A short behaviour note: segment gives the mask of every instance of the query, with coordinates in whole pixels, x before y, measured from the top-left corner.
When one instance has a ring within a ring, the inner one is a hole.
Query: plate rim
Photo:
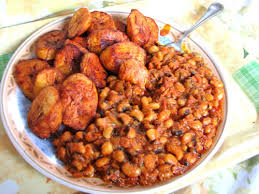
[[[7,123],[6,114],[4,111],[4,101],[3,92],[8,75],[12,68],[12,65],[17,55],[24,47],[28,43],[36,36],[42,31],[52,26],[57,23],[61,22],[71,17],[74,14],[69,14],[53,21],[45,25],[37,30],[32,34],[26,38],[26,40],[21,43],[14,53],[6,66],[2,76],[1,84],[0,89],[1,93],[0,98],[1,107],[0,105],[0,114],[4,129],[15,148],[24,159],[28,163],[36,170],[45,176],[50,178],[55,181],[68,187],[81,191],[88,192],[103,193],[107,192],[122,193],[118,190],[114,191],[100,190],[90,189],[70,182],[54,175],[42,167],[27,154],[26,154],[24,149],[18,143],[12,133]],[[162,188],[169,187],[172,182],[179,182],[184,178],[188,177],[206,165],[208,162],[215,154],[221,146],[226,136],[226,129],[228,125],[229,101],[228,88],[229,88],[225,78],[226,74],[224,69],[219,62],[216,56],[211,53],[206,47],[204,43],[200,40],[198,40],[192,36],[193,37],[187,37],[196,44],[202,51],[212,62],[220,78],[224,84],[225,98],[225,115],[224,120],[222,124],[222,131],[218,138],[217,142],[214,142],[214,147],[206,153],[207,155],[200,163],[189,170],[184,174],[179,176],[176,180],[170,180],[166,182],[162,185],[156,185],[152,188],[144,187],[140,188],[135,191],[132,188],[132,191],[121,191],[125,193],[140,192],[154,191]],[[170,22],[171,27],[178,31],[183,32],[180,26],[172,22]],[[129,12],[111,11],[105,11],[105,12],[113,14],[129,14]],[[164,24],[166,23],[158,19],[154,18],[157,21]]]

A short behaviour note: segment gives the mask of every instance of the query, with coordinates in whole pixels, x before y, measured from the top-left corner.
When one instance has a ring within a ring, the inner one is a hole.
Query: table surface
[[[257,118],[257,114],[254,107],[246,96],[232,79],[231,75],[237,70],[249,61],[258,59],[258,48],[259,26],[258,20],[255,16],[259,7],[258,1],[241,0],[237,0],[234,4],[229,1],[218,1],[223,3],[225,7],[225,11],[219,16],[213,19],[196,30],[192,35],[204,42],[207,48],[214,53],[226,70],[227,75],[227,81],[230,86],[230,91],[231,105],[228,131],[227,136],[223,145],[213,159],[202,169],[196,174],[184,181],[183,184],[175,186],[175,188],[180,188],[200,180],[220,169],[233,165],[259,153],[259,122]],[[80,0],[68,1],[70,0],[58,0],[54,1],[50,0],[27,0],[19,1],[19,5],[16,0],[4,0],[0,2],[0,26],[12,23],[17,23],[36,18],[61,10],[85,6],[92,8],[99,8],[109,6],[106,10],[113,10],[128,11],[132,8],[138,8],[146,15],[159,19],[168,23],[176,23],[186,29],[192,25],[202,14],[208,5],[214,1],[208,0],[184,0],[180,1],[162,0],[158,1],[154,0],[137,1],[127,0],[115,0],[111,1],[89,0],[84,1]],[[16,192],[25,193],[77,193],[75,191],[46,178],[35,170],[28,164],[23,159],[14,148],[5,133],[1,121],[0,124],[0,161],[2,161],[0,168],[0,194],[3,188],[8,188],[8,193]],[[9,53],[14,51],[20,43],[34,31],[53,20],[52,19],[42,21],[4,29],[0,29],[0,55]],[[178,193],[194,193],[194,190],[202,187],[195,185],[198,187],[193,186],[177,192]],[[244,48],[250,54],[244,58]],[[210,190],[204,187],[207,192]],[[162,191],[166,193],[171,191]]]

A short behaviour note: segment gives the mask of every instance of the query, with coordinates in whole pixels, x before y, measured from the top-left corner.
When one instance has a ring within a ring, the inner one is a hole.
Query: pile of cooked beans
[[[161,181],[167,180],[182,174],[192,167],[199,159],[203,153],[211,147],[219,125],[222,120],[222,107],[224,92],[222,82],[217,79],[201,59],[190,53],[181,54],[172,48],[153,46],[148,49],[149,56],[148,69],[149,79],[146,84],[146,91],[137,85],[120,79],[116,76],[112,75],[107,78],[108,86],[99,91],[99,101],[97,114],[94,122],[84,131],[74,132],[67,130],[52,143],[57,147],[57,157],[66,164],[69,171],[76,177],[100,177],[106,182],[110,182],[121,186],[126,185],[151,185]]]
[[[15,66],[14,75],[17,82],[24,94],[32,102],[27,118],[28,126],[34,134],[43,139],[50,138],[56,150],[56,155],[64,164],[67,170],[75,177],[97,177],[107,182],[121,186],[142,185],[150,185],[173,178],[186,172],[199,160],[202,154],[211,148],[213,141],[223,117],[224,86],[200,58],[191,53],[180,53],[171,48],[159,45],[158,40],[159,29],[154,20],[133,9],[127,19],[127,25],[113,18],[106,13],[97,11],[91,12],[85,8],[80,8],[72,17],[68,24],[61,30],[50,31],[39,37],[36,43],[36,58],[21,61]]]

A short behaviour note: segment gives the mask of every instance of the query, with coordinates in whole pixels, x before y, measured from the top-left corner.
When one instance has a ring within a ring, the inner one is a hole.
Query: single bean
[[[179,98],[177,101],[178,105],[180,106],[184,106],[186,102],[186,99],[182,98]]]
[[[204,117],[202,121],[203,125],[209,125],[211,122],[211,118],[209,117],[205,117],[205,119]]]
[[[107,87],[103,89],[102,90],[99,96],[100,99],[98,100],[103,100],[107,97],[110,90],[111,89]]]
[[[183,151],[181,147],[182,146],[178,146],[169,142],[170,143],[167,143],[166,147],[167,151],[175,155],[177,159],[177,160],[181,160],[183,156]]]
[[[157,53],[157,57],[161,62],[163,59],[163,55],[161,51],[160,51],[158,52]]]
[[[102,167],[108,164],[110,160],[108,157],[105,157],[98,159],[95,164],[97,167]]]
[[[180,109],[179,108],[178,114],[181,116],[185,116],[190,114],[191,112],[191,108],[189,107],[184,107]]]
[[[118,115],[118,119],[119,117],[122,121],[124,125],[129,125],[132,121],[133,120],[132,117],[129,116],[129,115],[125,113],[121,113]]]
[[[113,131],[113,127],[108,127],[104,129],[103,132],[103,136],[106,138],[111,138],[112,133]]]
[[[78,171],[81,171],[83,169],[83,165],[81,161],[75,160],[73,160],[72,163],[73,166],[77,168]]]
[[[72,135],[69,131],[65,131],[60,138],[60,140],[63,144],[63,142],[68,142],[72,140]]]
[[[149,106],[151,109],[156,110],[160,108],[160,104],[158,103],[150,103]]]
[[[196,121],[192,121],[189,125],[192,129],[199,130],[202,128],[202,123],[198,120],[194,120]]]
[[[167,128],[169,128],[173,126],[174,122],[172,119],[169,119],[164,122],[164,126]]]
[[[144,121],[149,121],[150,122],[156,119],[157,119],[157,114],[153,111],[149,112],[144,118]]]
[[[124,163],[121,168],[122,168],[123,173],[127,176],[130,177],[138,177],[141,173],[141,169],[136,166],[135,165],[128,162],[126,163]]]
[[[163,121],[169,119],[171,112],[170,110],[165,110],[161,111],[158,115],[158,119],[159,121]]]
[[[155,168],[157,159],[157,156],[154,154],[147,154],[146,156],[145,154],[144,161],[144,165],[147,169],[151,170]]]
[[[161,137],[159,140],[160,143],[164,144],[169,140],[165,137]]]
[[[209,149],[211,147],[212,143],[212,138],[208,137],[207,137],[205,141],[204,146],[205,149]]]
[[[176,165],[178,161],[176,160],[178,159],[174,158],[176,157],[171,154],[165,154],[164,159],[165,162],[172,165]]]
[[[149,129],[146,133],[147,137],[152,141],[156,139],[157,135],[157,131],[154,129]]]
[[[144,115],[140,110],[136,109],[135,109],[130,112],[130,116],[131,116],[135,118],[139,121],[141,122],[143,120],[144,116]]]
[[[59,159],[63,161],[64,159],[65,161],[66,153],[66,149],[64,147],[61,147],[57,148],[57,155]]]
[[[94,154],[94,152],[91,144],[87,144],[86,146],[85,144],[85,151],[84,156],[90,156]]]
[[[152,54],[158,52],[159,51],[159,47],[158,47],[154,45],[148,48],[148,53]]]
[[[193,153],[188,153],[184,155],[183,160],[189,164],[191,165],[195,163],[197,160],[198,159],[197,154]]]
[[[123,162],[125,158],[124,153],[123,151],[119,150],[118,150],[114,152],[113,155],[113,159],[119,162]]]
[[[127,137],[132,139],[136,137],[136,131],[133,127],[129,127],[129,130],[127,134]]]
[[[110,155],[113,151],[113,147],[111,143],[109,142],[105,142],[102,146],[101,148],[103,156],[104,155]]]
[[[70,152],[73,153],[75,152],[83,154],[85,153],[85,148],[83,142],[73,142],[75,143],[70,143],[68,144],[70,149]]]
[[[206,99],[206,100],[210,101],[214,100],[214,98],[212,94],[207,94],[205,95]]]
[[[179,82],[178,82],[175,84],[175,88],[180,92],[184,92],[185,91],[185,87]]]
[[[188,132],[184,134],[181,139],[182,143],[182,144],[186,144],[192,141],[193,138],[195,134],[191,132]]]
[[[89,164],[88,164],[84,171],[83,170],[83,175],[86,177],[93,177],[95,170],[93,166]]]
[[[74,138],[78,140],[82,140],[84,136],[83,132],[81,131],[80,131],[76,133],[74,137]]]

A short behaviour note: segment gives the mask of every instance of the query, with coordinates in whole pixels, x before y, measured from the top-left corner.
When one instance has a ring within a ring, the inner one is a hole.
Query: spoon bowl
[[[214,17],[223,11],[224,8],[222,4],[218,3],[212,3],[208,8],[204,14],[189,30],[185,31],[181,37],[176,42],[172,42],[165,45],[166,46],[173,47],[175,50],[180,52],[183,53],[182,47],[182,43],[185,38],[193,31],[201,25],[210,19]]]

